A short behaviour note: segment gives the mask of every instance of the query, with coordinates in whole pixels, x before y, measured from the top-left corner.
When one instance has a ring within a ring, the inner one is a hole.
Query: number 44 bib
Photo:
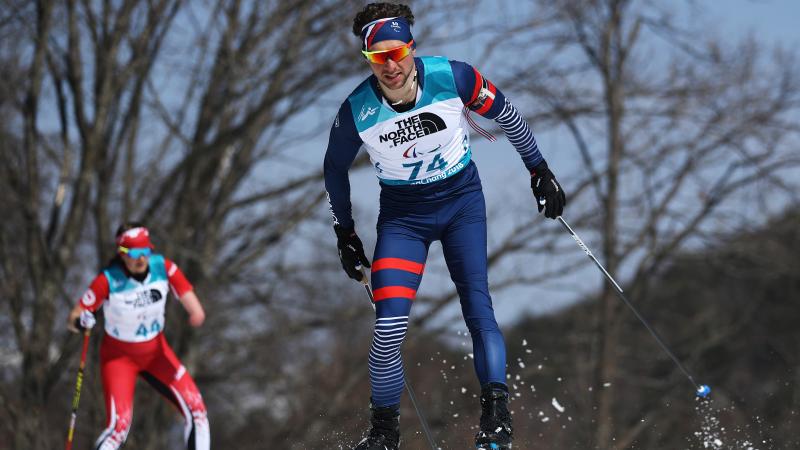
[[[116,339],[127,342],[141,342],[148,341],[156,337],[164,329],[165,313],[165,306],[169,285],[163,256],[154,254],[149,257],[149,275],[141,282],[127,276],[123,269],[118,266],[113,266],[104,272],[109,284],[109,296],[107,302],[103,304],[105,320],[105,331]]]

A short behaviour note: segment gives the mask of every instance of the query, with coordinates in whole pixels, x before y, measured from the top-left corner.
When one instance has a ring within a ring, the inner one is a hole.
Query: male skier
[[[468,128],[470,110],[497,123],[520,155],[531,176],[531,186],[540,212],[553,219],[560,216],[566,202],[564,193],[541,154],[529,126],[502,92],[470,65],[440,57],[416,57],[416,44],[410,31],[415,19],[408,5],[375,3],[367,5],[354,19],[353,31],[361,40],[362,53],[373,72],[343,102],[332,127],[324,163],[325,183],[329,198],[341,262],[347,275],[361,281],[361,266],[370,267],[377,318],[368,362],[371,387],[371,430],[354,450],[391,450],[399,448],[399,403],[404,384],[400,347],[406,333],[410,309],[420,282],[430,243],[440,239],[449,272],[459,294],[463,315],[472,337],[475,369],[481,386],[482,415],[475,441],[477,449],[510,449],[513,437],[505,370],[506,359],[504,339],[495,320],[487,279],[487,237],[485,204],[477,168],[472,161]],[[371,266],[352,220],[348,169],[362,146],[368,153],[381,187],[377,242]]]

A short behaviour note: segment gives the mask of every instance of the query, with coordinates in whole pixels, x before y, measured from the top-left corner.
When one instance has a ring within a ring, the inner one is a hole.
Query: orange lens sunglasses
[[[409,42],[401,46],[387,50],[375,51],[362,51],[363,54],[369,62],[377,64],[385,64],[390,59],[396,62],[400,61],[407,57],[411,52],[414,42],[413,39]]]

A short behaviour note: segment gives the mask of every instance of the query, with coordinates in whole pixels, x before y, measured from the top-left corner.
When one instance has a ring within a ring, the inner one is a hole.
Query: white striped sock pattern
[[[534,136],[527,123],[512,104],[506,98],[504,107],[502,111],[495,119],[508,138],[509,142],[513,145],[520,155],[528,168],[532,168],[540,163],[543,159],[538,147]]]
[[[369,370],[373,399],[373,403],[381,405],[397,404],[404,388],[403,369],[400,348],[406,333],[408,325],[408,316],[400,316],[396,317],[380,318],[376,321],[372,345],[369,355]]]

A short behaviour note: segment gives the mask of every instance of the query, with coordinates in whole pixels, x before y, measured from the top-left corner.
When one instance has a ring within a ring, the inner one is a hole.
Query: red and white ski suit
[[[106,409],[107,427],[100,435],[95,445],[95,450],[117,450],[124,444],[131,425],[136,377],[141,376],[179,410],[185,419],[184,435],[188,450],[206,450],[210,448],[210,431],[204,401],[192,378],[171,349],[163,334],[165,305],[169,288],[178,298],[193,289],[177,265],[160,255],[154,254],[149,257],[149,273],[141,282],[134,278],[120,265],[111,265],[95,278],[80,301],[82,307],[94,313],[103,305],[106,331],[101,344],[100,362]]]

